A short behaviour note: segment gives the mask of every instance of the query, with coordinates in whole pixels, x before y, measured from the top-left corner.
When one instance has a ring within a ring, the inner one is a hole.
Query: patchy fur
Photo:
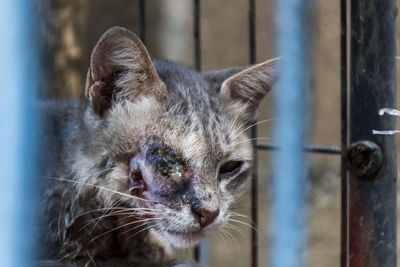
[[[168,61],[151,61],[147,51],[136,36],[126,29],[115,27],[106,32],[100,39],[93,52],[86,85],[86,98],[79,101],[51,102],[46,104],[44,148],[46,152],[42,166],[44,181],[42,191],[42,240],[45,245],[42,258],[51,261],[42,261],[43,266],[81,266],[92,263],[98,266],[152,266],[198,266],[193,262],[170,262],[163,251],[171,247],[184,248],[197,244],[206,236],[227,224],[231,214],[231,207],[241,194],[244,183],[251,173],[253,151],[246,130],[250,125],[259,102],[269,90],[276,78],[274,67],[276,61],[268,61],[251,68],[236,68],[203,74]]]

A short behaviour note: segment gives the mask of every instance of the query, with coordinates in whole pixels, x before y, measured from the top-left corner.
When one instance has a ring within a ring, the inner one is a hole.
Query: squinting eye
[[[232,175],[236,173],[240,170],[241,167],[243,162],[239,161],[230,161],[228,162],[227,162],[220,167],[219,174],[222,175]]]

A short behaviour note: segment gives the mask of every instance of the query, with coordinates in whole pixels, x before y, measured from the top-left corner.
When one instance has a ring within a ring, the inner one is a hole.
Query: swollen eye
[[[243,162],[239,161],[230,161],[228,162],[227,162],[220,167],[219,172],[220,175],[232,175],[236,173],[240,170],[241,167]]]

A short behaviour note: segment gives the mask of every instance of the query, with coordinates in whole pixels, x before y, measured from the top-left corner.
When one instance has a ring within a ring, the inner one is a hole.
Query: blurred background
[[[139,34],[139,0],[37,0],[37,8],[40,18],[40,51],[42,68],[41,95],[43,99],[63,98],[76,99],[82,94],[91,51],[101,34],[109,28],[116,25],[125,27]],[[340,19],[339,1],[314,0],[314,7],[312,13],[312,46],[311,48],[313,65],[312,100],[310,109],[312,121],[309,140],[311,145],[340,146]],[[339,266],[340,232],[340,156],[315,155],[310,155],[309,184],[309,266],[323,266],[328,267]],[[211,0],[201,0],[201,71],[220,69],[240,65],[245,65],[249,63],[248,0],[215,1]],[[152,58],[172,60],[194,68],[193,14],[193,1],[181,0],[147,0],[146,5],[146,45]],[[240,231],[231,231],[232,236],[216,237],[211,240],[210,266],[250,266],[250,228],[238,224]],[[256,4],[256,25],[257,63],[276,56],[275,47],[274,0],[258,0]],[[259,241],[260,247],[259,254],[260,266],[266,266],[268,242],[268,187],[270,183],[270,159],[275,153],[262,151],[259,155]],[[259,112],[259,120],[272,118],[273,97],[271,94],[263,103]],[[249,215],[250,195],[248,192],[238,206],[238,212]],[[262,123],[258,128],[258,137],[271,137],[270,125]],[[190,257],[191,251],[177,253],[182,257]]]

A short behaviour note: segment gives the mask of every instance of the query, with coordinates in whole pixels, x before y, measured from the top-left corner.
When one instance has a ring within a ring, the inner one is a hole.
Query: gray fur
[[[230,81],[229,77],[243,70],[247,81],[252,69],[235,68],[227,70],[202,74],[173,62],[159,61],[149,62],[147,51],[133,33],[121,28],[112,28],[101,38],[92,55],[92,63],[88,73],[86,96],[78,101],[56,101],[45,104],[43,148],[46,152],[41,164],[44,181],[42,187],[42,225],[40,241],[44,246],[41,265],[46,266],[81,266],[92,263],[98,266],[149,266],[199,266],[193,262],[171,262],[164,250],[171,246],[180,247],[192,246],[201,240],[195,234],[186,241],[186,237],[170,236],[176,231],[189,231],[203,236],[223,227],[231,215],[230,208],[241,193],[244,182],[251,172],[253,150],[244,128],[254,116],[255,108],[248,104],[256,105],[261,99],[251,99],[251,85],[257,88],[256,96],[264,95],[269,89],[259,87],[272,82],[263,80],[262,85],[252,84],[238,86],[231,90],[245,90],[245,95],[226,93],[228,84],[236,84],[236,80]],[[146,153],[153,143],[160,143],[178,161],[185,166],[183,180],[168,179],[147,163]],[[141,222],[147,213],[138,209],[150,203],[143,204],[138,198],[143,190],[156,199],[154,210],[160,218],[148,224]],[[237,173],[221,178],[218,173],[220,166],[231,160],[244,162]],[[219,210],[215,218],[205,226],[199,225],[199,220],[193,212],[204,209],[211,211]],[[253,76],[271,79],[265,72],[264,65],[257,65]],[[119,47],[123,54],[113,50],[113,44],[121,37],[127,47]],[[141,191],[135,189],[136,170],[140,170],[139,186],[144,183],[147,187]],[[115,59],[115,55],[126,64],[122,67]],[[159,190],[150,193],[151,187]],[[240,99],[235,99],[234,95],[240,95]],[[243,96],[250,98],[244,101]]]

